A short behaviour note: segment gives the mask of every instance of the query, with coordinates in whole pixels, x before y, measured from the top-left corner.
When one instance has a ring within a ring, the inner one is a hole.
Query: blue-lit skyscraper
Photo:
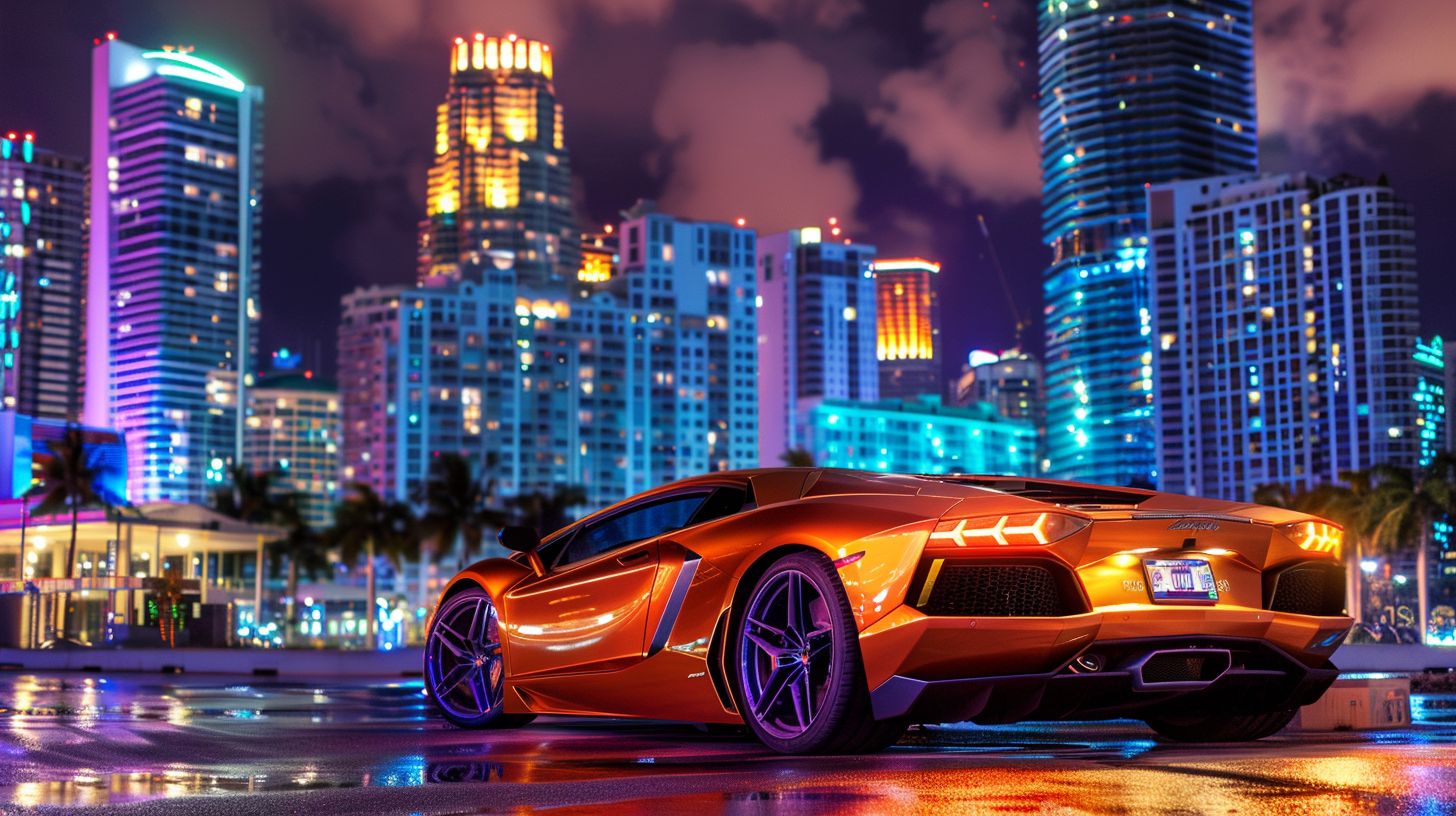
[[[239,411],[257,341],[263,91],[211,61],[185,49],[144,49],[109,37],[93,49],[90,217],[88,255],[85,419],[91,425],[117,427],[127,438],[131,500],[202,501],[230,466],[241,462],[242,417]]]
[[[1147,290],[1146,186],[1180,179],[1253,172],[1257,169],[1253,60],[1252,0],[1049,0],[1038,3],[1044,236],[1054,255],[1044,280],[1046,335],[1047,442],[1051,473],[1062,477],[1117,484],[1157,481],[1154,444],[1151,308]]]

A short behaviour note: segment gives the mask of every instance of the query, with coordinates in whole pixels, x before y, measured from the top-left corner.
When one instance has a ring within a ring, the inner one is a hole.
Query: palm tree
[[[361,556],[365,559],[367,604],[366,619],[366,647],[372,650],[377,646],[376,634],[377,598],[375,562],[377,556],[386,555],[397,563],[401,557],[408,556],[411,549],[418,546],[418,539],[414,534],[413,514],[406,503],[384,499],[367,484],[356,483],[350,486],[351,495],[335,507],[335,525],[328,535],[332,543],[339,547],[342,560],[349,564],[356,564]]]
[[[421,555],[419,562],[419,607],[427,603],[427,575],[429,563],[440,553],[459,545],[459,569],[463,567],[481,547],[487,529],[497,529],[505,524],[505,514],[487,506],[494,482],[482,483],[473,472],[468,460],[459,454],[447,453],[434,460],[418,495],[418,502],[423,508],[423,514],[419,520]]]
[[[1362,620],[1363,584],[1360,566],[1363,559],[1364,530],[1372,479],[1370,471],[1342,471],[1339,475],[1343,484],[1322,484],[1309,491],[1291,491],[1287,486],[1279,484],[1265,484],[1255,488],[1254,499],[1256,503],[1300,511],[1329,519],[1344,528],[1349,544],[1343,548],[1347,580],[1346,594],[1350,613],[1357,623]]]
[[[787,467],[814,467],[815,465],[812,453],[806,449],[802,448],[795,448],[786,451],[779,456]]]
[[[1418,635],[1421,643],[1425,643],[1428,629],[1429,599],[1428,555],[1433,524],[1456,510],[1456,457],[1449,453],[1436,454],[1428,465],[1415,472],[1388,465],[1379,465],[1372,469],[1373,487],[1366,504],[1365,530],[1373,547],[1378,551],[1390,553],[1399,551],[1415,540],[1418,601]]]
[[[108,506],[108,499],[98,487],[98,479],[104,468],[99,460],[100,450],[89,446],[81,429],[76,426],[69,426],[60,439],[49,443],[50,456],[44,464],[40,481],[27,495],[38,495],[42,498],[33,511],[35,515],[56,515],[68,511],[70,516],[70,535],[64,577],[73,578],[75,569],[79,513],[83,508]],[[67,635],[71,596],[69,590],[64,596],[60,625],[60,636],[63,640]]]
[[[557,487],[550,495],[538,492],[529,493],[511,498],[508,503],[514,510],[519,523],[536,528],[543,537],[565,526],[573,519],[571,509],[586,504],[587,497],[584,489],[578,486]]]
[[[282,492],[274,486],[274,473],[266,471],[254,471],[242,466],[235,466],[229,470],[229,484],[218,488],[212,493],[212,507],[220,514],[254,525],[272,525],[289,529],[288,508],[297,504],[299,498],[296,494]],[[263,619],[263,608],[254,610],[255,622],[261,626]],[[293,604],[291,592],[286,600],[291,615]],[[264,557],[273,546],[264,546]],[[261,572],[265,565],[260,563],[256,567]]]
[[[221,514],[246,522],[256,524],[271,524],[276,522],[281,512],[284,498],[273,486],[274,474],[264,471],[252,471],[240,466],[230,469],[230,485],[215,490],[212,499],[214,509]]]
[[[289,638],[296,631],[298,621],[296,597],[298,580],[301,572],[313,581],[328,568],[324,536],[308,524],[301,512],[301,497],[291,493],[283,498],[278,521],[286,532],[283,537],[269,542],[266,546],[269,557],[272,577],[277,578],[281,561],[286,559],[288,566],[285,594],[287,610],[287,631]]]

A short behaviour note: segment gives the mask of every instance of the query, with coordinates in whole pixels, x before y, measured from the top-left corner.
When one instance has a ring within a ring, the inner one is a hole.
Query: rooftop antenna
[[[1015,322],[1015,345],[1017,349],[1022,349],[1022,338],[1026,323],[1020,311],[1017,307],[1006,275],[1000,261],[985,218],[983,214],[977,214],[977,220],[981,232],[986,242],[993,267],[996,273],[1011,313]]]

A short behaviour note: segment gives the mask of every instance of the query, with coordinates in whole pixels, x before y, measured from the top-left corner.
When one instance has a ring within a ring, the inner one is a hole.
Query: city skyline
[[[16,123],[63,152],[81,153],[86,107],[67,99],[66,89],[86,90],[87,76],[73,62],[109,27],[142,42],[191,42],[249,80],[266,85],[282,72],[317,68],[318,86],[303,82],[270,94],[269,107],[289,112],[304,138],[279,131],[279,117],[269,120],[268,261],[289,283],[265,283],[264,345],[295,348],[321,370],[329,367],[330,305],[354,284],[404,282],[414,270],[414,228],[401,217],[424,201],[423,170],[434,141],[428,124],[446,71],[438,52],[462,31],[510,29],[559,42],[560,96],[573,112],[568,137],[584,212],[592,224],[606,221],[637,197],[681,189],[683,156],[658,130],[692,136],[696,121],[665,122],[670,101],[691,108],[694,86],[713,93],[701,69],[703,60],[740,58],[745,51],[782,56],[784,69],[808,67],[829,89],[799,98],[809,111],[811,146],[804,163],[852,180],[858,206],[834,213],[827,203],[794,219],[815,224],[832,214],[857,224],[852,234],[890,254],[932,253],[946,264],[942,309],[973,317],[948,325],[943,340],[949,370],[969,348],[1011,346],[1011,320],[1003,306],[975,295],[993,285],[982,240],[968,228],[976,212],[986,212],[1021,308],[1035,314],[1044,253],[1036,238],[1036,178],[992,204],[995,174],[931,160],[935,153],[896,139],[894,122],[914,117],[913,94],[888,95],[901,85],[931,93],[942,89],[933,80],[980,42],[996,77],[1010,76],[1006,100],[1029,96],[1035,67],[1029,16],[1009,4],[991,3],[984,20],[957,4],[919,4],[888,22],[880,11],[862,10],[837,20],[810,7],[759,14],[741,3],[723,2],[693,13],[674,8],[649,18],[627,16],[613,3],[587,3],[575,12],[525,14],[510,4],[475,23],[443,16],[448,32],[407,21],[402,32],[373,40],[309,4],[260,24],[249,10],[176,9],[164,3],[123,16],[118,9],[79,9],[65,27],[46,28],[42,44],[16,43],[0,100],[17,113]],[[1261,156],[1265,171],[1306,170],[1329,176],[1348,169],[1373,178],[1383,172],[1416,210],[1420,267],[1425,270],[1424,330],[1450,336],[1453,318],[1431,307],[1451,284],[1435,276],[1435,259],[1450,254],[1451,231],[1423,225],[1440,224],[1454,205],[1437,194],[1445,159],[1437,150],[1438,122],[1456,120],[1456,103],[1441,81],[1420,73],[1430,51],[1419,37],[1402,72],[1365,71],[1342,108],[1321,95],[1328,73],[1347,74],[1369,64],[1369,43],[1409,28],[1408,13],[1391,12],[1334,48],[1318,37],[1326,28],[1296,2],[1282,2],[1255,23],[1264,121],[1274,106],[1278,123],[1262,128]],[[858,37],[874,47],[855,78],[822,42],[832,32]],[[1036,139],[1027,132],[984,143],[1014,168]],[[609,37],[631,27],[661,31],[665,37],[633,56]],[[1319,74],[1290,65],[1291,47],[1314,38],[1324,60]],[[719,203],[747,215],[753,228],[771,228],[753,212],[765,206],[761,196]],[[344,157],[360,155],[361,144],[337,141],[353,131],[377,160],[341,168]],[[1368,84],[1384,79],[1392,101],[1354,105],[1370,98]],[[27,93],[24,80],[39,71],[56,94]],[[946,33],[937,40],[917,13],[923,7]],[[392,114],[399,105],[427,110],[423,119]],[[899,116],[870,120],[894,98]],[[958,174],[982,182],[968,197]],[[336,122],[320,123],[319,108],[337,111]],[[605,91],[645,83],[626,97]],[[1290,95],[1302,84],[1311,92],[1303,102]],[[719,96],[730,110],[742,94]],[[328,94],[352,76],[347,92]],[[763,80],[743,74],[737,86]]]

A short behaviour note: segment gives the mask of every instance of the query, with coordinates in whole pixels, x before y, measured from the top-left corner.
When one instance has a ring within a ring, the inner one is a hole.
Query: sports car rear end
[[[1319,697],[1337,675],[1328,658],[1352,624],[1344,613],[1345,579],[1338,553],[1338,530],[1320,520],[1287,511],[1131,490],[980,477],[955,480],[1027,500],[1012,513],[980,514],[986,504],[967,498],[929,531],[902,604],[863,629],[861,643],[875,717],[929,722],[971,720],[983,723],[1036,719],[1133,717],[1189,719],[1215,712],[1233,716],[1292,710]]]

